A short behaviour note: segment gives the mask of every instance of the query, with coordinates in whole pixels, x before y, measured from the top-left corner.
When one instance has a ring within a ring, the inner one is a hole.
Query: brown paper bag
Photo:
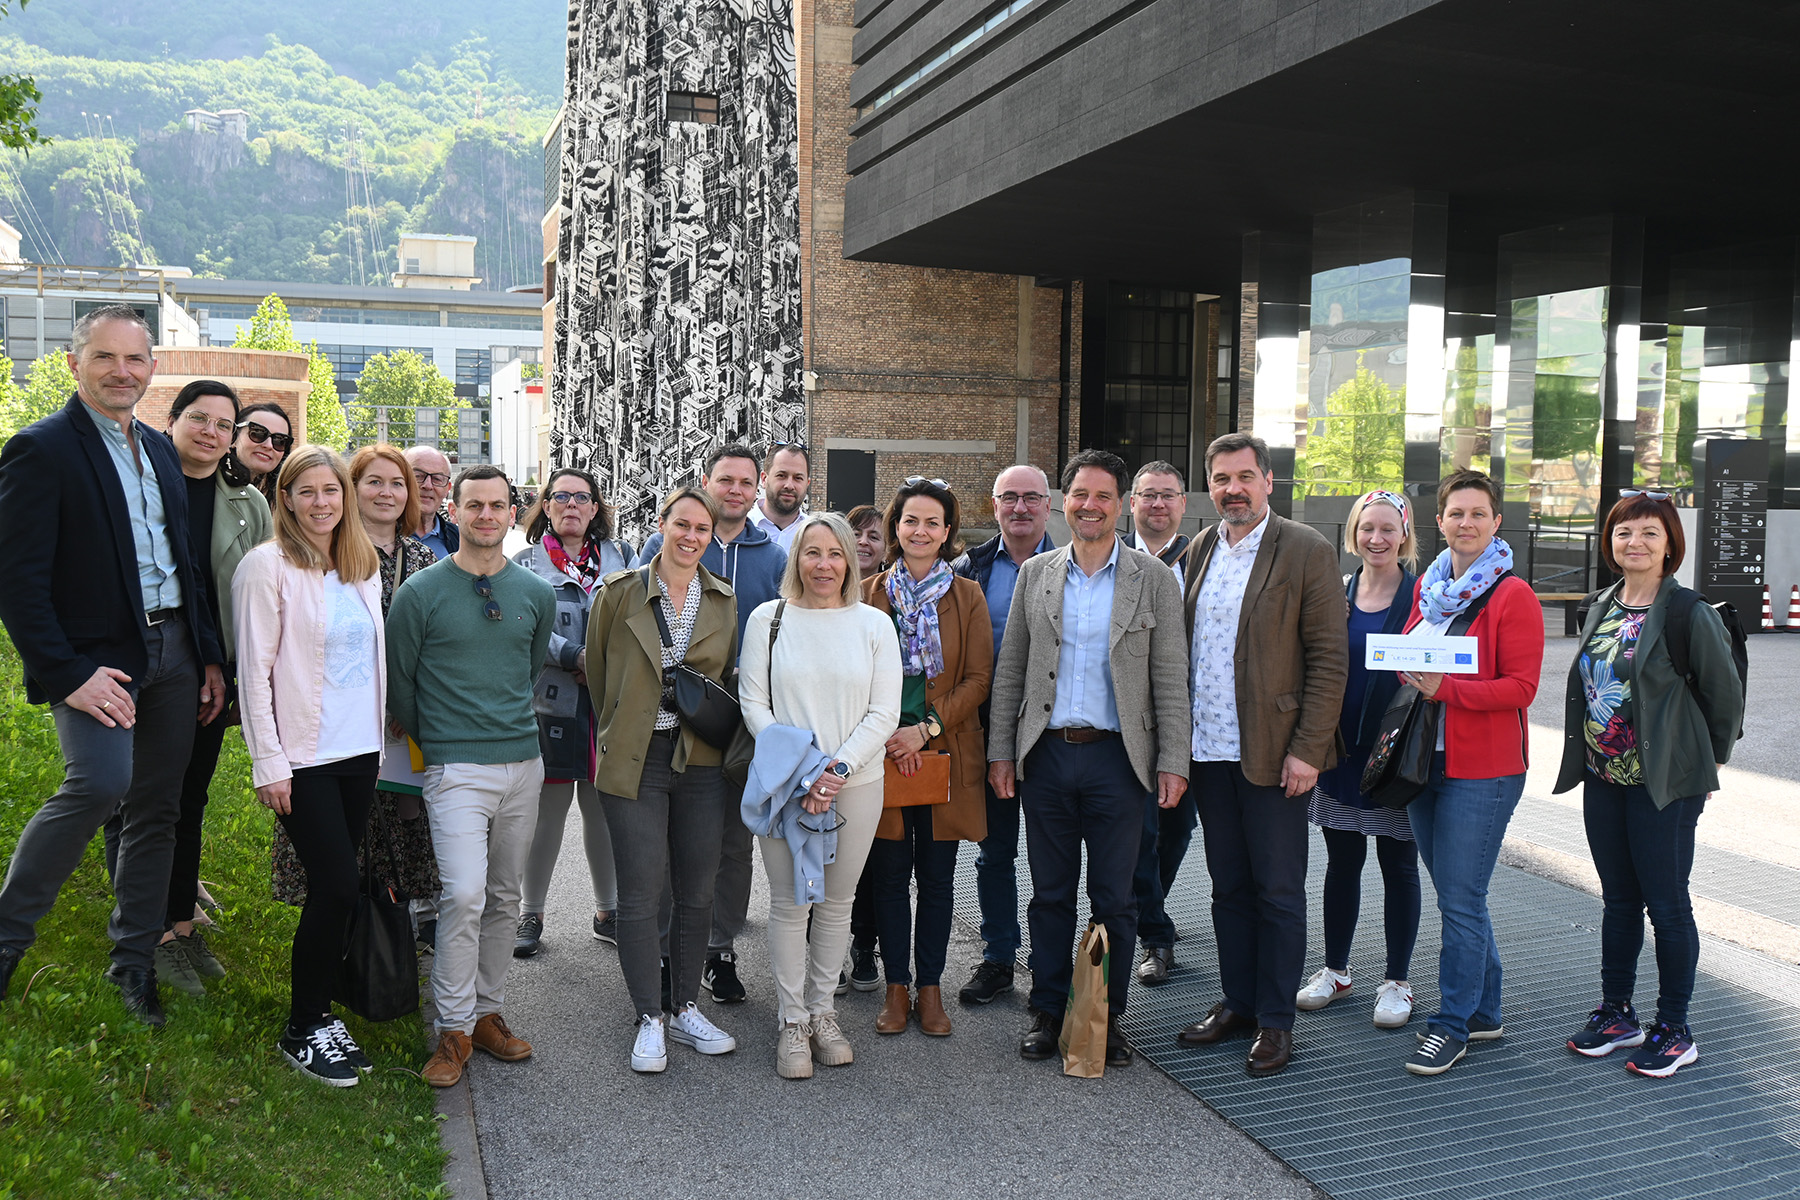
[[[1090,923],[1076,954],[1069,1002],[1065,1012],[1059,1044],[1066,1075],[1087,1078],[1101,1077],[1104,1073],[1109,1009],[1108,976],[1110,953],[1107,932],[1104,924]]]

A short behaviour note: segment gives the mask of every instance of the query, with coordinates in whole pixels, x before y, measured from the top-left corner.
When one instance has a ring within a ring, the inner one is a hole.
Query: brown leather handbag
[[[885,759],[885,776],[883,798],[883,809],[927,805],[946,804],[949,800],[950,778],[950,754],[946,751],[924,751],[920,768],[910,777],[902,775],[893,759]]]

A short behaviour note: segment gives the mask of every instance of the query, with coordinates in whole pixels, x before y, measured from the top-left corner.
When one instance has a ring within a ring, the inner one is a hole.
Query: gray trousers
[[[202,674],[184,621],[176,617],[148,630],[148,668],[128,685],[137,707],[134,728],[107,727],[88,714],[60,703],[51,706],[66,770],[62,786],[24,826],[0,889],[0,945],[23,951],[35,941],[37,922],[52,909],[61,888],[79,864],[95,833],[116,810],[122,819],[114,887],[115,905],[108,927],[114,965],[122,969],[152,969],[154,947],[163,934],[183,777],[191,754],[197,723]]]
[[[748,827],[744,825],[735,803],[728,797],[719,864],[715,880],[708,955],[734,951],[734,941],[746,923],[753,876],[753,839]],[[668,957],[668,939],[672,910],[672,892],[665,885],[660,902],[658,919],[664,957]]]

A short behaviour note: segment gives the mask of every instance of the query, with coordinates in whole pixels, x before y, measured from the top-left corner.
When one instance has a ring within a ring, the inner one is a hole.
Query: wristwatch
[[[942,736],[944,731],[942,724],[935,711],[928,709],[925,719],[923,723],[929,739],[935,739]]]
[[[841,761],[836,761],[828,769],[840,779],[845,779],[850,773],[850,769],[847,764]]]

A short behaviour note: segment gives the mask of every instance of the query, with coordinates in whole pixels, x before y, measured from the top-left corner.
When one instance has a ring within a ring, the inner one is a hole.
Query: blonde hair
[[[720,514],[716,500],[703,490],[690,486],[678,486],[667,494],[658,510],[658,525],[666,521],[676,504],[683,500],[692,500],[699,503],[706,509],[715,528]]]
[[[349,470],[342,457],[328,446],[308,444],[294,447],[281,466],[277,484],[279,502],[273,504],[273,539],[288,559],[296,565],[325,572],[334,568],[343,582],[357,583],[376,575],[379,569],[378,555],[362,523]],[[298,518],[288,505],[292,489],[302,473],[321,466],[329,468],[338,480],[342,493],[343,512],[331,538],[331,562],[327,562],[302,534]]]
[[[855,548],[855,536],[847,520],[840,514],[833,512],[813,513],[803,519],[792,541],[780,587],[780,595],[791,601],[800,599],[805,592],[800,573],[800,549],[809,531],[816,526],[823,526],[833,535],[844,555],[846,568],[840,599],[846,607],[860,602],[860,573]]]
[[[1350,510],[1344,528],[1344,550],[1348,553],[1360,556],[1356,543],[1356,530],[1365,509],[1369,504],[1379,504],[1394,508],[1388,497],[1391,493],[1370,492],[1357,499]],[[1397,560],[1405,565],[1406,569],[1416,573],[1418,558],[1416,527],[1411,519],[1413,514],[1409,511],[1399,510],[1404,535],[1396,555]]]

